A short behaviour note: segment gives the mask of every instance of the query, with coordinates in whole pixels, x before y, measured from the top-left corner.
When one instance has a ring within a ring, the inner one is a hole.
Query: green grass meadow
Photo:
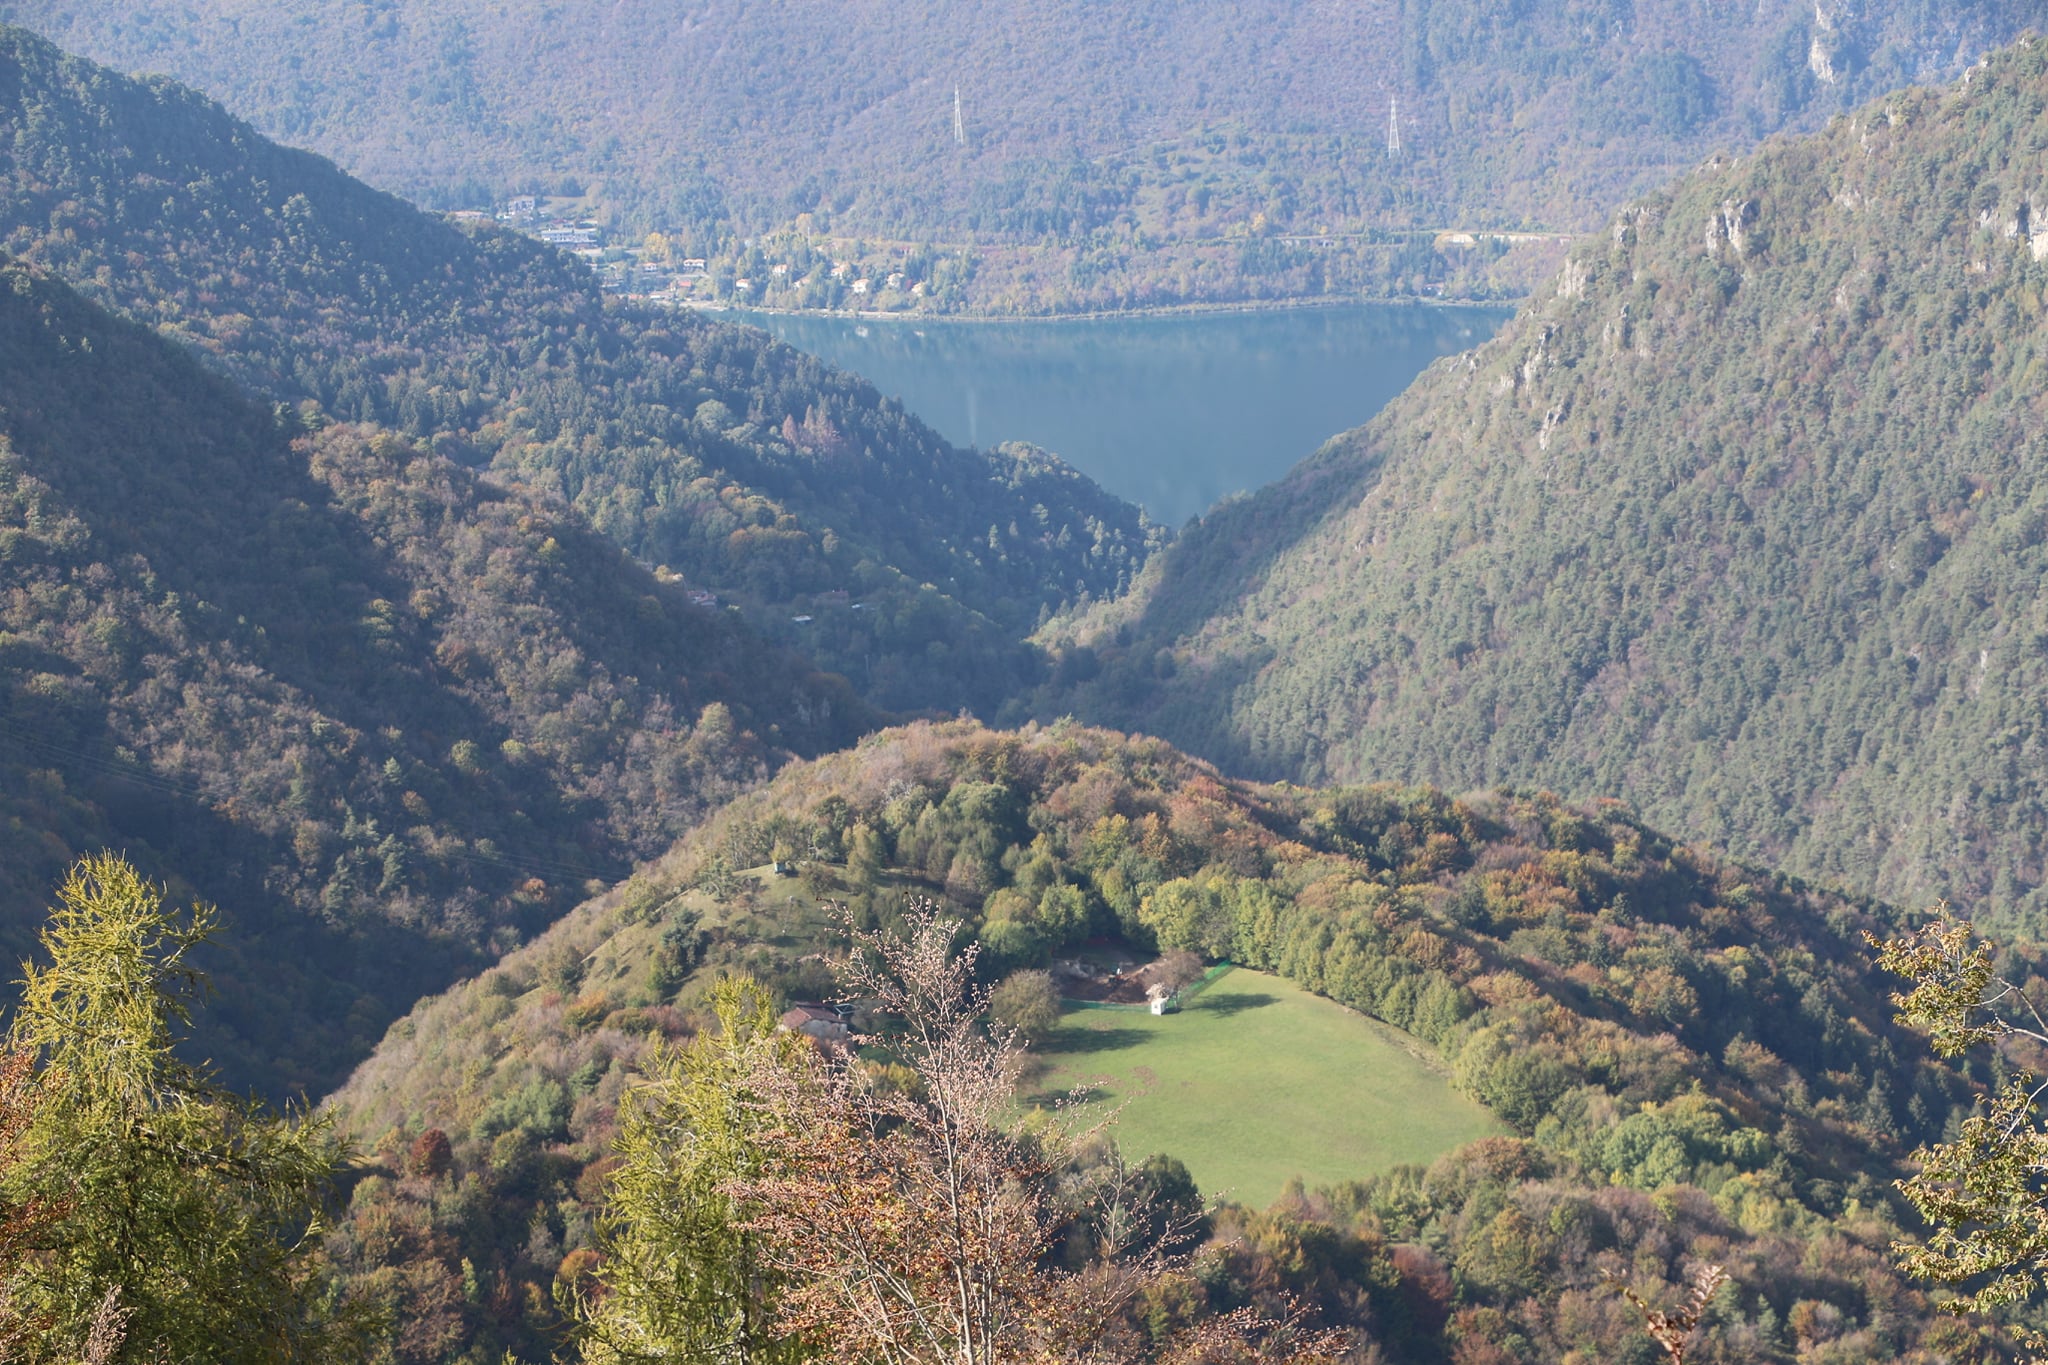
[[[1204,1193],[1263,1208],[1298,1174],[1310,1187],[1369,1175],[1403,1163],[1425,1164],[1448,1149],[1506,1129],[1480,1105],[1453,1089],[1422,1042],[1272,975],[1237,969],[1220,977],[1178,1013],[1156,1017],[1141,1009],[1071,1009],[1040,1053],[1050,1070],[1034,1083],[1040,1099],[1085,1086],[1091,1093],[1086,1109],[1123,1104],[1114,1133],[1127,1158],[1165,1151],[1185,1161]]]

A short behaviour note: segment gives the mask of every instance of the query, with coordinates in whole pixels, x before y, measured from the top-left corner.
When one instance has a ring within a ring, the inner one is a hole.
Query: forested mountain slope
[[[1043,452],[957,450],[860,381],[744,328],[679,316],[608,311],[588,270],[549,246],[489,229],[469,233],[352,180],[318,157],[273,145],[201,97],[161,79],[137,83],[67,55],[20,29],[0,29],[0,249],[63,276],[96,301],[184,342],[253,390],[348,421],[376,421],[541,491],[560,494],[642,560],[678,570],[692,587],[737,599],[759,627],[801,644],[885,706],[984,706],[1029,676],[1033,658],[1014,642],[1049,606],[1118,590],[1158,538],[1137,511]]]
[[[1491,343],[1436,366],[1371,425],[1336,441],[1271,489],[1219,510],[1163,560],[1131,599],[1081,622],[1063,676],[1093,678],[1046,698],[1045,709],[1152,729],[1243,771],[1321,781],[1392,775],[1465,787],[1511,781],[1627,798],[1654,821],[1737,852],[1912,903],[1943,895],[2048,933],[2048,810],[2041,697],[2048,694],[2048,462],[2043,306],[2048,289],[2048,43],[2002,52],[1952,86],[1907,91],[1749,158],[1715,161],[1623,212]]]
[[[746,232],[811,212],[854,234],[1082,239],[1141,214],[1154,236],[1245,231],[1255,216],[1277,229],[1472,224],[1590,227],[1607,208],[1709,150],[1805,122],[1889,87],[1943,75],[2048,17],[2040,1],[1710,1],[1386,0],[1314,7],[1259,0],[1191,7],[1161,0],[970,3],[621,5],[602,0],[519,7],[474,0],[307,0],[284,8],[226,0],[150,0],[113,8],[83,0],[3,0],[0,15],[120,68],[167,71],[214,94],[270,134],[317,148],[375,184],[441,204],[590,181],[644,225],[730,221]],[[1401,101],[1403,156],[1384,156],[1390,97]],[[1184,183],[1151,153],[1167,156],[1193,155],[1198,173]],[[954,89],[961,91],[964,141],[954,140]]]
[[[25,956],[54,878],[71,856],[107,845],[126,849],[153,875],[175,876],[228,912],[218,1001],[203,1040],[238,1082],[323,1087],[416,998],[541,928],[585,890],[661,849],[717,799],[759,780],[791,750],[816,753],[856,737],[873,715],[838,679],[756,639],[733,615],[695,606],[562,508],[497,489],[412,440],[358,425],[301,433],[147,330],[113,318],[26,266],[0,265],[0,892],[0,958]]]
[[[1043,963],[1102,933],[1276,972],[1426,1039],[1457,1087],[1486,1103],[1519,1133],[1340,1190],[1218,1220],[1194,1312],[1287,1288],[1323,1323],[1356,1327],[1398,1361],[1650,1359],[1649,1342],[1599,1278],[1603,1269],[1678,1279],[1683,1255],[1728,1263],[1738,1282],[1713,1332],[1734,1359],[1779,1361],[1826,1344],[1828,1360],[1910,1360],[1968,1348],[1972,1331],[1932,1323],[1926,1303],[1883,1260],[1896,1225],[1885,1183],[1913,1143],[1937,1136],[1968,1085],[1899,1028],[1857,935],[1892,924],[1891,915],[1663,838],[1619,809],[1505,792],[1462,802],[1432,790],[1383,786],[1319,789],[1234,783],[1161,743],[1063,724],[1010,733],[955,722],[887,731],[846,752],[795,766],[720,811],[672,852],[482,976],[415,1009],[331,1102],[380,1160],[328,1247],[348,1284],[387,1303],[413,1336],[402,1360],[424,1362],[545,1340],[547,1285],[583,1265],[619,1100],[648,1041],[701,1027],[709,981],[744,968],[801,997],[830,988],[816,953],[841,951],[825,902],[837,897],[868,925],[893,923],[909,895],[945,897],[981,938],[991,975]],[[422,1164],[436,1129],[452,1138],[453,1163]],[[770,856],[800,861],[797,877],[770,876]]]

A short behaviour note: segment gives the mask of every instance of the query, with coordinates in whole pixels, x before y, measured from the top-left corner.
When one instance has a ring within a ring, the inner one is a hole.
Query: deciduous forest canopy
[[[1428,1],[1357,5],[746,6],[82,5],[0,0],[68,42],[215,82],[233,107],[394,187],[441,203],[591,177],[619,223],[680,217],[727,236],[809,215],[867,229],[1151,251],[1149,234],[1529,222],[1586,227],[1633,195],[1492,342],[1436,366],[1379,418],[1173,538],[1043,450],[954,448],[873,388],[747,328],[606,294],[582,264],[512,230],[440,218],[284,145],[168,77],[122,77],[21,28],[0,28],[0,953],[24,963],[0,1056],[0,1355],[105,1365],[187,1356],[432,1365],[701,1360],[706,1341],[750,1360],[1498,1365],[1670,1360],[1991,1365],[2042,1330],[2038,1015],[2048,903],[2043,315],[2048,266],[2048,43],[2025,38],[1945,84],[1881,92],[1970,63],[2038,5]],[[1232,1028],[1281,993],[1402,1053],[1404,1099],[1439,1137],[1255,1209],[1206,1189],[1174,1150],[1138,1150],[1045,1087],[1197,1017],[1249,1143],[1280,1117],[1261,1050],[1357,1037]],[[919,1342],[869,1310],[944,1301],[946,1327]],[[1917,907],[1940,894],[2008,932],[2004,950]],[[1376,130],[1398,95],[1405,157],[1388,161]]]
[[[0,422],[10,464],[7,755],[22,778],[2,933],[21,951],[45,887],[70,856],[107,842],[135,847],[149,871],[188,879],[248,930],[249,969],[222,968],[243,1003],[209,1015],[207,1038],[238,1080],[326,1086],[419,991],[540,928],[584,890],[664,847],[715,796],[760,778],[785,754],[843,744],[876,718],[858,691],[892,704],[991,704],[1039,666],[1019,635],[1060,603],[1127,582],[1156,536],[1138,514],[1042,452],[960,452],[860,383],[745,328],[610,313],[580,267],[511,234],[469,235],[259,136],[184,89],[116,77],[19,30],[0,30],[0,244],[8,253]],[[853,686],[791,651],[797,643],[859,675]]]
[[[1760,1359],[1787,1359],[1817,1313],[1845,1359],[1929,1359],[1968,1340],[1971,1331],[1933,1323],[1883,1257],[1894,1225],[1886,1183],[1915,1142],[1937,1139],[1970,1085],[1897,1025],[1856,935],[1893,924],[1893,913],[1732,863],[1643,827],[1619,809],[1507,792],[1463,802],[1423,787],[1306,788],[1235,783],[1161,743],[1065,724],[1010,733],[959,722],[887,731],[848,751],[792,767],[714,816],[673,851],[476,980],[419,1006],[332,1102],[344,1121],[393,1166],[429,1130],[452,1136],[454,1173],[438,1182],[378,1181],[359,1186],[340,1254],[350,1282],[436,1321],[450,1342],[528,1342],[548,1318],[448,1304],[465,1264],[511,1285],[545,1285],[588,1234],[623,1094],[651,1042],[702,1020],[713,981],[742,970],[796,999],[832,989],[816,954],[844,941],[820,899],[841,900],[862,923],[894,927],[917,896],[943,896],[980,939],[988,979],[1050,963],[1100,933],[1266,969],[1414,1033],[1441,1057],[1448,1085],[1482,1101],[1514,1131],[1389,1174],[1218,1218],[1189,1313],[1305,1295],[1317,1324],[1363,1330],[1395,1359],[1454,1360],[1461,1340],[1516,1333],[1526,1360],[1557,1361],[1576,1348],[1609,1358],[1648,1339],[1599,1275],[1618,1266],[1677,1281],[1688,1256],[1738,1265],[1727,1339]],[[778,849],[809,861],[801,878],[768,874]]]
[[[1272,487],[1218,509],[1156,564],[1136,592],[1047,635],[1070,643],[1061,676],[1094,680],[1048,691],[1038,709],[1153,730],[1239,771],[1320,781],[1394,775],[1464,787],[1519,780],[1626,799],[1666,826],[1796,871],[1914,904],[1945,896],[2040,935],[2048,867],[2042,716],[2042,310],[2048,270],[2040,165],[2048,140],[2048,43],[2007,49],[1951,85],[1904,91],[1749,157],[1717,159],[1625,209],[1491,342],[1434,367],[1370,425],[1338,439]]]
[[[815,753],[857,736],[871,715],[848,690],[656,578],[564,511],[494,488],[414,441],[366,426],[302,433],[143,329],[111,318],[56,282],[18,265],[0,268],[0,756],[5,772],[0,945],[24,956],[49,886],[71,855],[111,844],[221,904],[235,930],[216,969],[228,998],[207,1016],[206,1043],[242,1084],[330,1085],[415,995],[545,925],[584,890],[657,852],[721,797],[757,780],[792,746]]]

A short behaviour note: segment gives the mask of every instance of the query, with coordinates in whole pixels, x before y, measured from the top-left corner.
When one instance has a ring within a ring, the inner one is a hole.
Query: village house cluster
[[[777,242],[777,247],[791,259],[766,260],[767,248],[748,238],[719,257],[687,256],[674,252],[672,239],[658,232],[637,243],[617,239],[597,219],[583,215],[585,201],[567,201],[566,206],[537,195],[515,196],[494,211],[458,210],[447,215],[452,219],[499,223],[585,259],[593,268],[605,292],[676,306],[757,306],[779,308],[881,310],[916,308],[931,296],[930,281],[913,277],[906,248],[893,248],[904,268],[893,268],[836,256],[803,241]]]

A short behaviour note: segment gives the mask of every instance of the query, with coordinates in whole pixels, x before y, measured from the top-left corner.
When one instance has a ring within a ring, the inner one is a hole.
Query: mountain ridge
[[[495,227],[467,231],[354,181],[320,158],[275,146],[204,98],[164,80],[129,81],[14,28],[0,30],[0,249],[62,276],[102,305],[156,327],[271,400],[430,439],[457,459],[566,501],[636,556],[742,606],[758,631],[848,675],[881,707],[991,705],[1040,666],[1017,638],[1064,602],[1115,592],[1163,537],[1138,511],[1044,452],[957,450],[866,384],[749,329],[692,315],[607,307],[590,271],[562,252]],[[838,593],[873,599],[867,617],[817,607]]]
[[[824,5],[759,12],[721,0],[679,15],[584,3],[524,15],[472,4],[427,8],[391,0],[284,15],[237,3],[144,4],[115,15],[68,0],[11,0],[0,13],[107,61],[168,69],[216,93],[277,136],[308,140],[380,184],[443,196],[609,178],[621,203],[653,206],[678,223],[730,217],[746,232],[810,211],[844,216],[855,233],[970,222],[985,235],[1085,235],[1125,206],[1125,185],[1089,174],[1091,164],[1189,137],[1309,135],[1346,169],[1339,186],[1323,187],[1313,162],[1282,151],[1277,173],[1246,180],[1240,214],[1435,212],[1435,227],[1491,210],[1567,228],[1713,145],[1793,126],[1897,84],[1937,76],[2048,16],[2040,7],[1769,3],[1743,14],[1686,1],[1552,8],[1471,0],[1306,11],[1268,3],[1237,4],[1204,17],[1151,2],[1109,11],[1081,4],[861,9],[853,21]],[[1384,174],[1390,95],[1401,102],[1406,175]]]
[[[2038,928],[2047,831],[2029,757],[2044,740],[2025,700],[2041,685],[2035,667],[2039,376],[2035,334],[2043,280],[2030,158],[2048,135],[2048,67],[2033,41],[2002,52],[1952,86],[1907,91],[1746,158],[1718,158],[1618,215],[1492,342],[1432,368],[1370,425],[1338,439],[1272,488],[1220,508],[1149,569],[1135,594],[1047,634],[1068,647],[1058,677],[1102,676],[1041,695],[1039,711],[1149,728],[1261,776],[1400,775],[1463,787],[1534,780],[1579,795],[1619,795],[1690,836],[1904,901],[1952,898]]]
[[[128,848],[146,870],[220,902],[230,917],[219,973],[230,994],[203,1039],[239,1084],[320,1085],[419,991],[471,969],[546,922],[554,899],[615,876],[674,837],[722,791],[756,780],[793,745],[814,752],[857,735],[874,716],[844,686],[756,638],[729,615],[696,607],[566,512],[492,486],[414,443],[368,427],[300,431],[146,329],[110,317],[46,274],[0,262],[0,759],[23,796],[9,801],[0,945],[26,956],[49,883],[71,857],[107,844]]]

